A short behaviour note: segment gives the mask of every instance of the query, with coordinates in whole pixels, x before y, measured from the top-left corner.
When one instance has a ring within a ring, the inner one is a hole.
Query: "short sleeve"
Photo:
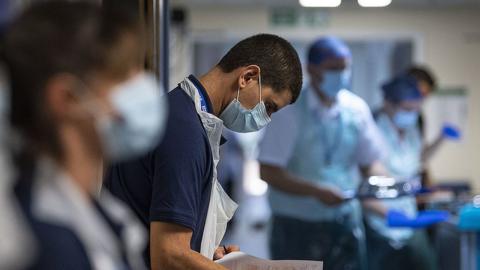
[[[360,121],[360,128],[358,148],[356,158],[357,161],[360,166],[367,166],[380,159],[383,153],[382,152],[383,138],[374,120],[371,112],[367,104],[359,98],[357,99],[355,108],[359,111]]]
[[[202,192],[204,192],[208,177],[209,167],[212,163],[208,157],[208,141],[202,131],[202,129],[190,121],[184,121],[175,118],[175,123],[169,124],[164,138],[162,142],[154,151],[152,160],[153,166],[152,189],[150,211],[150,222],[155,221],[159,221],[172,223],[187,227],[194,231],[197,226],[199,213],[201,212]]]
[[[294,149],[297,133],[299,128],[296,119],[296,109],[295,105],[290,105],[285,108],[274,114],[273,114],[271,123],[266,127],[264,135],[260,143],[258,160],[260,163],[282,167],[285,167],[290,159]]]

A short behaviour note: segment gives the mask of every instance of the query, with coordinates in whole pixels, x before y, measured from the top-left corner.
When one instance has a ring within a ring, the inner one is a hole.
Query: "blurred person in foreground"
[[[11,107],[10,118],[12,127],[22,140],[21,148],[15,151],[15,163],[18,167],[15,194],[27,219],[36,241],[36,251],[33,263],[28,269],[116,269],[145,269],[141,254],[145,246],[145,233],[133,214],[122,203],[106,192],[98,195],[99,177],[103,163],[128,159],[147,151],[159,140],[164,121],[164,107],[159,87],[153,77],[142,71],[144,53],[143,34],[137,17],[121,9],[107,9],[85,2],[48,1],[35,4],[25,10],[12,24],[5,37],[4,56],[11,88]]]
[[[15,181],[15,176],[9,146],[14,139],[10,131],[10,126],[8,122],[9,110],[9,100],[10,94],[9,83],[6,74],[4,61],[0,58],[0,218],[0,269],[20,269],[29,263],[32,258],[32,237],[13,193],[13,189]],[[0,55],[2,55],[4,36],[6,30],[11,21],[15,16],[21,6],[21,2],[10,0],[0,1]]]

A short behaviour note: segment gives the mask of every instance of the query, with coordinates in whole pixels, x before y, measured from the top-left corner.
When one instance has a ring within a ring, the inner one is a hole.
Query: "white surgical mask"
[[[97,131],[101,139],[105,153],[110,161],[123,161],[143,154],[152,149],[159,141],[166,121],[167,105],[162,95],[163,91],[152,74],[141,73],[133,78],[117,86],[111,92],[110,99],[113,109],[119,117],[106,116],[103,114],[98,113],[98,109],[92,109],[96,120]]]
[[[416,111],[398,110],[393,117],[393,121],[396,126],[401,129],[407,129],[412,127],[416,125],[417,121],[418,121],[419,113]]]
[[[350,79],[350,70],[342,70],[340,71],[328,71],[324,72],[322,81],[319,86],[320,89],[329,99],[334,100],[341,89],[347,89]]]
[[[239,100],[239,95],[240,89],[238,89],[237,98],[232,101],[225,109],[220,116],[223,121],[225,126],[232,131],[244,133],[249,132],[257,131],[261,129],[268,124],[271,120],[266,110],[265,104],[262,100],[262,89],[261,76],[259,76],[259,83],[260,101],[253,109],[249,110],[242,106]]]

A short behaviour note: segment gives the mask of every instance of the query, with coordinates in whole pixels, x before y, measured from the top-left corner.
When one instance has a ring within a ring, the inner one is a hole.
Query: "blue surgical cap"
[[[401,75],[396,77],[382,86],[383,91],[385,100],[387,100],[394,103],[398,103],[403,101],[414,100],[421,100],[422,96],[420,91],[418,87],[418,82],[414,77],[407,75]]]
[[[320,64],[324,61],[330,59],[351,59],[351,53],[348,47],[344,42],[337,38],[333,37],[325,37],[319,39],[312,43],[308,51],[308,62],[312,64]]]

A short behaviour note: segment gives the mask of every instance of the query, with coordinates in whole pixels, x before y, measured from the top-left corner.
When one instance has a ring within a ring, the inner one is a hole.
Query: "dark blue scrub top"
[[[14,191],[23,215],[34,238],[36,244],[34,257],[31,263],[25,270],[63,270],[67,269],[72,270],[89,270],[93,269],[85,247],[74,231],[62,224],[58,224],[38,219],[32,211],[32,193],[33,183],[30,179],[33,174],[29,173],[22,173],[15,186]],[[107,216],[105,212],[95,200],[93,204],[99,214],[105,220],[121,243],[122,227]],[[122,245],[121,249],[122,253],[122,257],[125,263],[125,270],[131,269],[128,265],[124,248]],[[27,174],[29,174],[29,178],[24,178]]]
[[[148,230],[151,222],[164,222],[176,224],[192,230],[191,249],[200,252],[203,231],[208,209],[212,185],[213,163],[213,158],[208,138],[194,104],[193,100],[179,86],[167,94],[169,106],[169,117],[164,137],[156,148],[145,156],[135,160],[114,165],[108,169],[104,180],[104,185],[112,193],[130,206]],[[208,103],[207,107],[210,111],[212,107],[205,90],[198,80],[191,75],[190,78],[200,91]],[[144,254],[147,265],[150,265],[148,248]]]

